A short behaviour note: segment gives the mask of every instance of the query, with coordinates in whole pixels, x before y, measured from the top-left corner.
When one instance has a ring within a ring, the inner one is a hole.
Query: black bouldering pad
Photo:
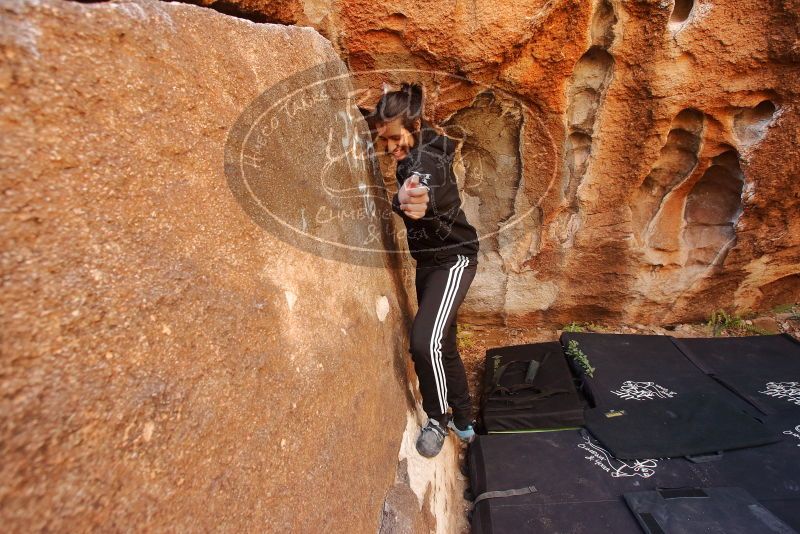
[[[673,460],[646,459],[633,461],[622,461],[615,458],[585,431],[585,429],[535,433],[479,435],[469,447],[468,456],[471,490],[474,496],[490,491],[506,490],[532,485],[538,490],[535,494],[504,498],[505,501],[552,503],[564,501],[577,502],[609,500],[620,496],[624,493],[645,487],[651,488],[692,483],[701,484],[704,466],[683,459]],[[658,469],[665,462],[673,467],[669,469]]]
[[[626,534],[637,534],[641,532],[635,519],[625,505],[623,499],[617,498],[608,501],[596,502],[538,504],[532,503],[511,503],[495,500],[483,501],[474,513],[471,523],[471,534],[592,534],[603,533]]]
[[[536,532],[635,532],[639,530],[622,497],[624,493],[668,487],[703,486],[738,486],[744,488],[777,516],[795,528],[800,528],[800,446],[800,429],[797,437],[785,433],[780,429],[792,430],[800,421],[772,421],[783,437],[780,443],[728,452],[695,463],[682,458],[627,461],[616,459],[584,430],[574,430],[527,434],[499,434],[478,436],[470,446],[468,456],[471,490],[474,497],[486,492],[534,486],[537,492],[518,496],[485,499],[475,505],[472,518],[473,533]]]
[[[778,439],[775,434],[746,412],[749,407],[746,402],[699,369],[665,336],[607,334],[563,333],[561,341],[576,372],[583,372],[586,387],[590,393],[595,407],[585,412],[586,426],[616,457],[625,459],[670,457],[703,454],[770,443]],[[594,372],[589,373],[571,357],[569,348],[574,342],[587,359]]]
[[[673,343],[668,336],[648,335],[579,333],[566,332],[561,335],[561,343],[567,353],[567,359],[577,373],[583,377],[593,405],[603,408],[617,406],[620,400],[645,401],[656,401],[668,399],[680,394],[695,391],[703,392],[721,389],[719,384],[697,368]],[[569,355],[568,348],[573,340],[588,359],[589,363],[594,369],[592,376],[588,376],[577,362]]]
[[[583,413],[584,405],[576,390],[570,370],[558,342],[546,342],[487,349],[480,412],[481,432],[519,431],[580,426],[584,423]]]
[[[526,495],[485,499],[475,505],[472,516],[472,534],[586,532],[639,532],[637,524],[621,497],[625,492],[666,486],[702,483],[702,466],[683,460],[670,460],[672,467],[661,470],[662,460],[646,460],[629,462],[617,460],[583,430],[567,430],[546,433],[480,435],[470,446],[468,458],[472,494],[476,497],[485,492],[507,490],[533,485],[537,491]]]
[[[784,413],[763,417],[764,423],[780,437],[780,441],[773,444],[725,452],[710,461],[697,465],[703,474],[703,478],[708,484],[743,487],[755,498],[779,517],[796,529],[800,529],[800,414]]]
[[[745,399],[762,413],[769,414],[781,411],[794,411],[800,414],[800,343],[788,334],[775,335],[717,338],[672,338],[673,343],[694,363],[703,371]]]
[[[742,488],[732,487],[696,487],[694,488],[672,488],[626,493],[625,500],[639,522],[643,530],[648,534],[693,534],[697,533],[718,534],[748,534],[759,533],[796,534],[795,530],[774,515]]]
[[[690,392],[663,403],[646,402],[608,411],[597,408],[588,411],[586,425],[590,432],[618,458],[631,459],[651,457],[660,458],[700,455],[773,443],[780,439],[778,435],[752,416],[733,407],[715,395]]]

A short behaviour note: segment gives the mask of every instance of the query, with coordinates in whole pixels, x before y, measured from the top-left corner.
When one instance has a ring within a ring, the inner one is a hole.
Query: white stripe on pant
[[[445,373],[442,362],[441,341],[444,325],[451,310],[453,300],[458,288],[464,268],[468,263],[468,258],[459,255],[457,263],[450,268],[446,285],[433,328],[429,347],[440,407],[443,414],[447,412],[447,389]]]

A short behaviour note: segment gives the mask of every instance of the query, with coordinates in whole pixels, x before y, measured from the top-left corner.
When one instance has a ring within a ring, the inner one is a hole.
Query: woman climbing
[[[396,174],[399,190],[392,198],[392,209],[401,216],[406,226],[409,252],[416,261],[415,282],[418,306],[410,337],[410,349],[428,421],[421,431],[416,443],[417,450],[424,456],[432,457],[440,452],[449,427],[464,441],[471,441],[474,437],[471,403],[464,367],[456,346],[456,314],[476,273],[479,244],[476,230],[467,220],[461,208],[461,201],[452,167],[455,145],[453,140],[437,133],[423,117],[424,97],[422,85],[403,83],[399,91],[385,91],[377,104],[370,121],[377,132],[377,140],[397,162]],[[448,405],[452,410],[452,419],[448,412]]]

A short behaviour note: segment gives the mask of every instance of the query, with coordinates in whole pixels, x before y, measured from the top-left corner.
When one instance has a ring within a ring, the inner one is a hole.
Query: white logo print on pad
[[[653,382],[645,382],[625,381],[618,390],[611,390],[612,393],[624,399],[631,400],[643,400],[659,398],[665,399],[674,397],[677,393],[672,391]]]
[[[789,402],[800,406],[800,382],[767,382],[765,391],[760,391],[760,393],[777,398],[784,398]]]
[[[791,436],[800,440],[800,425],[796,425],[794,429],[790,430],[787,430],[783,431],[783,434]],[[800,443],[797,443],[797,446],[800,447]]]
[[[654,475],[658,463],[656,459],[649,459],[635,460],[629,463],[616,458],[608,451],[599,445],[594,443],[585,435],[582,442],[577,446],[585,450],[590,454],[584,458],[597,466],[614,478],[627,477],[637,477],[648,478]]]

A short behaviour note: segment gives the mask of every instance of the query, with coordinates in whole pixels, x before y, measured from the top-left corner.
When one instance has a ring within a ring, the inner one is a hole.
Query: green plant
[[[746,325],[741,318],[735,315],[730,315],[724,310],[718,310],[713,312],[707,324],[708,327],[712,329],[713,336],[718,336],[723,331],[730,328],[741,328]]]
[[[712,330],[714,337],[718,336],[723,331],[729,329],[739,329],[759,335],[769,335],[769,332],[753,325],[748,325],[745,320],[741,316],[730,314],[723,310],[718,310],[713,312],[707,324]]]
[[[787,303],[774,307],[772,311],[779,314],[789,313],[788,320],[800,320],[800,304],[794,303]]]
[[[498,354],[494,356],[493,357],[492,383],[496,383],[497,381],[497,375],[500,365],[502,357],[502,356]]]
[[[592,377],[595,370],[591,365],[586,354],[581,350],[576,340],[569,340],[566,351],[567,355],[571,357],[582,368],[586,375]]]
[[[585,332],[585,330],[579,323],[575,322],[571,322],[570,324],[564,326],[562,330],[565,332]]]
[[[774,307],[772,310],[775,313],[785,313],[790,312],[795,313],[795,304],[791,303],[783,304]]]
[[[457,341],[457,346],[459,350],[464,349],[469,349],[474,345],[474,341],[473,332],[467,329],[466,325],[463,325],[457,322],[457,331],[456,335]]]
[[[770,332],[767,331],[757,327],[753,325],[749,325],[745,324],[743,328],[748,331],[754,333],[758,335],[770,335]]]

